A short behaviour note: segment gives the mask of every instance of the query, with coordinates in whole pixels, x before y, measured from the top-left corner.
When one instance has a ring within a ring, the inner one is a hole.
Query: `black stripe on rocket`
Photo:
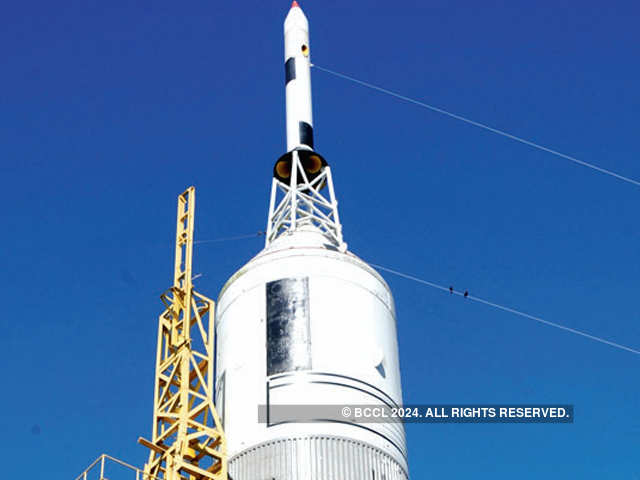
[[[300,143],[308,146],[313,149],[314,145],[313,132],[313,127],[306,122],[300,120],[299,125],[299,133]]]
[[[290,81],[295,79],[296,77],[296,72],[295,59],[294,57],[290,57],[285,63],[285,85],[287,85]]]

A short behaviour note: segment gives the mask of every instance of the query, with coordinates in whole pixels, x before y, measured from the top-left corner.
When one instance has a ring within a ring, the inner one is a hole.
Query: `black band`
[[[300,143],[308,146],[312,148],[314,147],[313,131],[313,127],[309,124],[305,122],[299,122],[299,127]]]
[[[285,63],[285,85],[286,85],[292,80],[296,78],[295,58],[294,57],[290,57]]]

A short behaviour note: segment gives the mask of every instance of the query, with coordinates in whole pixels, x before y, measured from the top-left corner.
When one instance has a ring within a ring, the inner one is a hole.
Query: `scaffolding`
[[[195,204],[195,187],[190,187],[178,197],[175,260],[173,286],[160,296],[166,308],[159,318],[154,396],[154,407],[152,439],[139,438],[138,442],[150,449],[149,459],[145,466],[143,480],[227,480],[227,455],[226,440],[213,400],[215,344],[214,339],[214,301],[193,290],[192,269]]]

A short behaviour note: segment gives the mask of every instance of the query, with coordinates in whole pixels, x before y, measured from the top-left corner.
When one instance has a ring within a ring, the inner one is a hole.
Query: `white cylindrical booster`
[[[258,409],[261,404],[268,410],[277,405],[375,405],[400,406],[402,402],[394,303],[388,286],[379,274],[356,256],[327,246],[326,238],[312,226],[305,226],[294,233],[278,238],[230,278],[220,293],[216,313],[217,362],[216,377],[216,403],[227,436],[230,474],[234,480],[276,479],[283,480],[406,480],[408,475],[404,429],[402,423],[375,423],[357,424],[346,420],[329,422],[318,419],[310,423],[288,423],[286,417],[258,419]]]
[[[306,17],[301,8],[295,2],[284,21],[285,60],[286,102],[286,120],[287,150],[290,151],[298,147],[305,147],[313,149],[313,127],[310,70],[309,25]]]

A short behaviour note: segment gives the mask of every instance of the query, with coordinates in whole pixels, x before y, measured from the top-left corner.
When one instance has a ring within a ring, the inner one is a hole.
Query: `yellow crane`
[[[150,449],[149,459],[144,468],[144,480],[227,480],[227,450],[225,436],[213,400],[215,344],[214,315],[214,302],[192,288],[192,268],[195,202],[195,187],[191,186],[178,197],[174,277],[173,286],[160,296],[166,308],[159,318],[154,395],[154,407],[152,439],[139,438],[138,442]]]

